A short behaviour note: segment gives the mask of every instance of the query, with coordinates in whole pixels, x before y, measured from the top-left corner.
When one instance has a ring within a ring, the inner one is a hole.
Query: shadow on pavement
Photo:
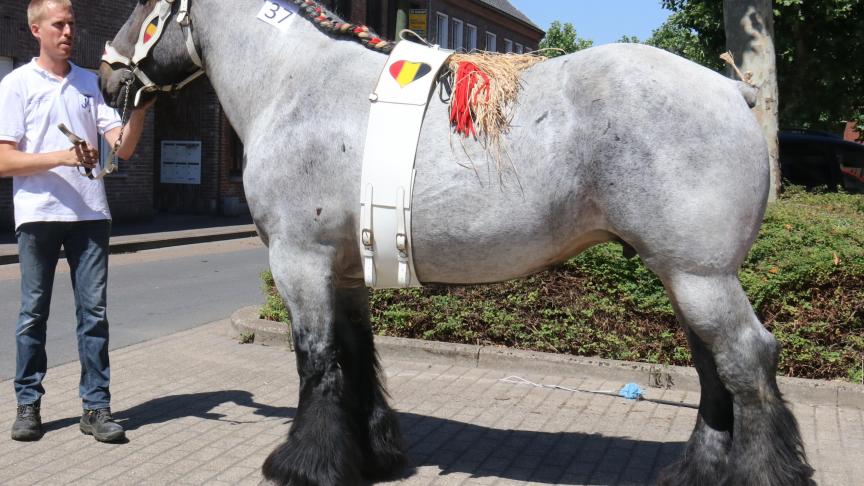
[[[411,465],[399,478],[404,479],[411,477],[419,466],[437,466],[442,477],[454,473],[468,473],[474,478],[496,478],[552,484],[576,482],[580,484],[653,484],[660,469],[680,455],[684,446],[683,442],[666,443],[575,432],[548,432],[499,429],[451,420],[408,413],[398,413]],[[129,432],[144,426],[190,417],[240,424],[276,420],[286,423],[295,417],[296,409],[292,407],[276,407],[256,402],[250,392],[236,390],[176,395],[157,398],[114,414]],[[228,402],[251,408],[262,420],[244,422],[227,419],[225,415],[212,410]],[[45,423],[46,432],[77,424],[79,418],[73,417]]]
[[[685,447],[683,442],[666,443],[575,432],[548,432],[499,429],[439,418],[399,413],[404,438],[409,445],[409,456],[415,466],[438,466],[441,470],[440,475],[445,476],[452,473],[470,473],[472,478],[486,477],[546,484],[585,484],[596,485],[619,484],[655,484],[658,471],[679,457]]]
[[[287,407],[275,407],[255,402],[251,393],[239,390],[226,390],[224,391],[177,395],[157,398],[114,414],[118,422],[122,424],[127,431],[135,430],[142,426],[162,423],[186,417],[196,417],[209,420],[216,420],[234,424],[257,423],[270,419],[283,419],[284,424],[294,417],[296,409]],[[210,411],[226,403],[233,403],[240,406],[256,409],[254,414],[262,416],[265,420],[249,421],[240,421],[228,419],[222,414]]]
[[[228,419],[223,414],[211,412],[211,410],[225,403],[231,403],[256,409],[254,413],[268,419],[285,419],[286,424],[294,416],[295,408],[273,407],[255,402],[250,392],[237,390],[226,390],[224,391],[166,396],[157,398],[128,409],[114,412],[114,418],[128,431],[133,431],[143,426],[168,422],[177,419],[188,417],[196,417],[209,420],[217,420],[237,424],[247,423]],[[79,422],[80,417],[76,416],[44,423],[42,428],[46,433],[52,431],[75,425]],[[253,421],[248,423],[257,423],[261,421]]]

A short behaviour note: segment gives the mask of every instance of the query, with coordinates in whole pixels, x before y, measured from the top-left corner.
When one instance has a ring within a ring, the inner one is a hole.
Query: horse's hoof
[[[407,460],[405,453],[405,448],[396,414],[389,406],[385,403],[372,412],[369,422],[369,446],[364,452],[364,459],[362,469],[363,478],[378,480],[392,479],[403,473]]]
[[[296,441],[289,437],[288,441],[276,448],[268,457],[262,467],[262,472],[266,481],[279,486],[340,486],[361,484],[361,480],[358,466],[359,458],[354,450],[348,447],[348,442],[323,444],[310,441]]]
[[[657,486],[708,486],[721,485],[725,484],[725,476],[724,471],[713,468],[700,468],[700,465],[695,463],[685,464],[683,460],[669,465],[661,470],[657,479]]]
[[[364,465],[361,473],[363,478],[368,480],[381,481],[397,479],[405,476],[405,471],[408,461],[406,456],[401,450],[378,454],[372,458]]]

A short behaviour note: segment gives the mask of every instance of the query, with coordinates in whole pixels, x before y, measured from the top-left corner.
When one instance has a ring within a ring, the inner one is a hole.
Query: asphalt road
[[[109,262],[108,316],[110,324],[110,348],[115,349],[194,327],[227,317],[237,308],[264,302],[259,274],[268,268],[266,249],[257,238],[242,239],[151,250],[131,254],[111,255]],[[65,261],[58,263],[48,327],[48,363],[51,367],[77,360],[76,321],[68,267]],[[14,377],[15,357],[14,333],[20,302],[20,277],[18,265],[0,265],[0,381]],[[13,390],[0,390],[3,395]]]

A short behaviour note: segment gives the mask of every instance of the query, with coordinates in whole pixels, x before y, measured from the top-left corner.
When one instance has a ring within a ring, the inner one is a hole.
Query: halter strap
[[[172,13],[172,7],[176,0],[160,0],[156,7],[145,19],[141,27],[132,59],[121,54],[111,45],[110,41],[106,43],[105,50],[101,60],[109,64],[120,64],[127,67],[143,85],[135,95],[133,106],[138,106],[142,94],[150,92],[169,92],[181,89],[199,77],[204,74],[203,63],[194,42],[192,34],[191,18],[189,14],[189,0],[180,0],[176,20],[180,25],[184,34],[187,51],[192,61],[198,68],[195,72],[178,83],[166,85],[158,85],[152,81],[140,67],[140,63],[144,61],[161,38],[168,20]]]

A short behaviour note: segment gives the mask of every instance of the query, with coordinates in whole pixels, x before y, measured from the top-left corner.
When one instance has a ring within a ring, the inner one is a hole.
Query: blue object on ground
[[[643,390],[635,383],[629,383],[622,387],[618,394],[623,397],[628,399],[635,400],[642,398],[643,394]]]

